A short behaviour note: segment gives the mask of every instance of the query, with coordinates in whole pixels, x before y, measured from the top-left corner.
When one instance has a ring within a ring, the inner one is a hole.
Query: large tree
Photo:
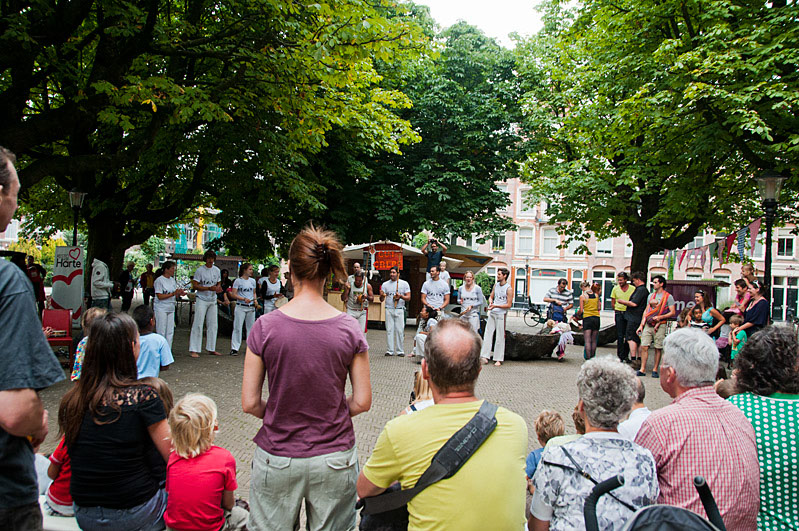
[[[399,237],[426,229],[439,236],[502,233],[513,228],[511,220],[498,213],[507,205],[508,199],[495,184],[519,174],[514,160],[518,157],[523,139],[518,127],[521,117],[518,101],[521,94],[514,55],[476,28],[461,22],[439,33],[436,40],[441,44],[438,57],[424,57],[401,66],[384,65],[384,87],[407,94],[414,106],[400,112],[401,117],[411,122],[422,141],[403,148],[402,153],[379,152],[363,143],[352,142],[350,132],[341,130],[331,137],[329,149],[323,150],[309,169],[314,175],[325,176],[332,182],[325,197],[326,211],[321,219],[341,233],[347,241],[356,242]],[[423,12],[418,14],[421,24],[429,29]]]
[[[550,212],[570,239],[581,240],[591,231],[602,237],[627,232],[633,243],[632,269],[647,270],[649,256],[658,250],[684,247],[704,226],[723,230],[755,215],[757,197],[752,177],[768,168],[796,175],[795,138],[796,74],[787,75],[783,64],[796,62],[797,32],[784,13],[755,4],[732,5],[720,0],[705,2],[614,2],[591,0],[572,10],[562,9],[558,2],[548,2],[545,30],[518,48],[528,92],[523,105],[534,142],[526,167],[533,189],[550,201]],[[783,34],[782,45],[794,52],[781,53],[779,61],[761,61]],[[794,87],[794,93],[781,93],[774,85]],[[730,42],[730,27],[743,40]],[[742,13],[740,19],[730,20],[730,10]]]
[[[89,235],[89,254],[111,262],[118,269],[124,250],[203,205],[214,205],[251,223],[261,236],[249,240],[254,253],[269,252],[273,241],[265,235],[282,231],[281,211],[318,208],[317,183],[301,181],[299,171],[308,156],[325,145],[325,135],[333,126],[347,126],[360,132],[376,149],[398,151],[401,144],[418,140],[407,121],[398,118],[393,111],[410,103],[403,94],[378,87],[374,60],[403,61],[415,56],[427,46],[412,18],[400,16],[405,7],[391,3],[374,5],[353,0],[328,0],[306,5],[284,0],[171,1],[84,0],[75,2],[30,1],[0,3],[0,142],[20,155],[20,178],[30,204],[26,212],[42,224],[67,223],[58,190],[77,188],[90,193],[83,211]],[[253,204],[253,218],[248,218],[234,207]]]

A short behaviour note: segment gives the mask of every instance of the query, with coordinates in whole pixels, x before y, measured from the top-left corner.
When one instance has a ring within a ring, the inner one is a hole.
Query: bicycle
[[[529,300],[528,305],[528,309],[523,313],[523,318],[526,325],[532,328],[539,328],[539,332],[543,329],[547,319],[546,307],[544,305],[536,304]]]

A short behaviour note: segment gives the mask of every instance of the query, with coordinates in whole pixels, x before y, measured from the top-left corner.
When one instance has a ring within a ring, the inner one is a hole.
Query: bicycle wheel
[[[540,324],[540,320],[541,316],[536,312],[528,309],[523,315],[524,322],[527,326],[534,327]]]

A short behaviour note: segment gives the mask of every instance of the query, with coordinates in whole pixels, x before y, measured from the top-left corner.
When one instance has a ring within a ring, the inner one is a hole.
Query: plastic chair
[[[71,314],[70,310],[62,309],[44,309],[42,316],[42,328],[49,327],[55,331],[65,331],[65,335],[56,337],[46,338],[51,347],[65,347],[71,350],[72,346],[72,329]]]

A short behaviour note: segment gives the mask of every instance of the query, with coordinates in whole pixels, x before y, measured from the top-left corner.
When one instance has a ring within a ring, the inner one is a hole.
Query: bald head
[[[445,319],[432,329],[425,343],[425,359],[432,383],[443,393],[467,391],[473,391],[480,369],[480,360],[481,340],[468,323],[459,319]]]

